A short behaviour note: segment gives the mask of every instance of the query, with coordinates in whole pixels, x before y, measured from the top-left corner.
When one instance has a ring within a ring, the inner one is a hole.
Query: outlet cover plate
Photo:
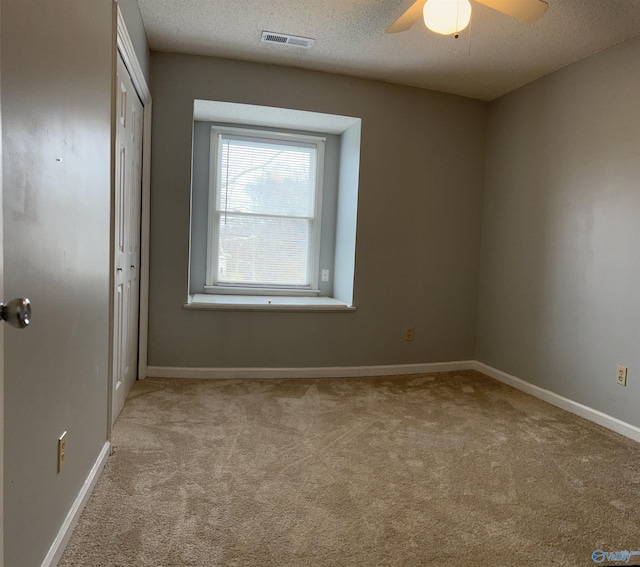
[[[621,366],[617,366],[616,381],[617,384],[622,386],[626,386],[627,376],[627,367]]]

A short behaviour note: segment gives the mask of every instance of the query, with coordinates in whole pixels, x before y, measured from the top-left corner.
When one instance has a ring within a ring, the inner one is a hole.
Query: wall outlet
[[[617,384],[622,386],[626,386],[627,376],[627,367],[621,366],[617,366],[616,378],[616,382]]]
[[[57,472],[60,473],[65,463],[66,459],[66,440],[67,432],[65,431],[58,439],[58,453],[57,451],[58,461]]]
[[[321,281],[324,282],[328,282],[329,280],[330,273],[329,269],[322,269],[321,272]]]
[[[414,328],[412,327],[408,327],[405,331],[405,341],[413,341],[414,337]]]

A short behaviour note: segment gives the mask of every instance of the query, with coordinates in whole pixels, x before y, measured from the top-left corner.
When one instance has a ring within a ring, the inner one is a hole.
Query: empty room
[[[0,0],[0,104],[2,120],[2,319],[2,557],[0,567],[176,566],[375,566],[640,565],[640,7],[636,0],[426,0],[294,2],[288,0]]]

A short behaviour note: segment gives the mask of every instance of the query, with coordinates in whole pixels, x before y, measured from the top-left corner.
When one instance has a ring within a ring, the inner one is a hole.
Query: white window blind
[[[215,135],[215,182],[215,229],[213,233],[211,284],[218,286],[269,288],[311,288],[317,286],[317,249],[318,171],[318,144],[288,137],[277,139],[222,133]]]

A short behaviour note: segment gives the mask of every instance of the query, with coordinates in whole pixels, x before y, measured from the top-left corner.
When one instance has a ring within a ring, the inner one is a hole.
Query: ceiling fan
[[[458,38],[458,33],[468,26],[471,15],[471,5],[469,0],[418,0],[387,29],[385,33],[395,33],[405,31],[412,27],[422,16],[427,27],[434,32],[446,35],[454,34]],[[541,17],[547,11],[548,3],[544,0],[474,0],[480,3],[523,22],[530,23]]]

